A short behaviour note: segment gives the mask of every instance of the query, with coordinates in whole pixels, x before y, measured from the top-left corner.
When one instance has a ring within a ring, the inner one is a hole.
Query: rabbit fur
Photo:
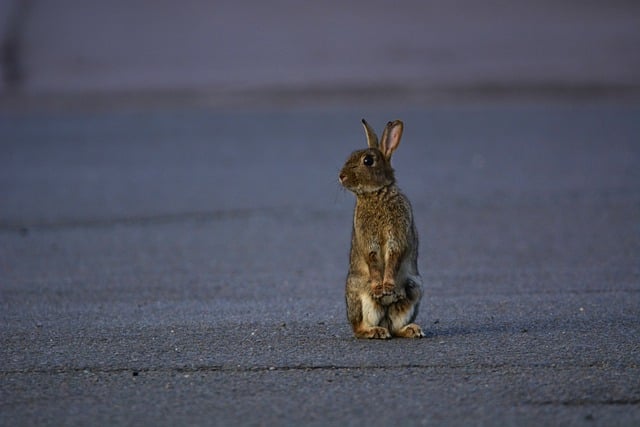
[[[424,336],[422,329],[414,321],[418,313],[422,292],[422,280],[417,267],[418,247],[418,236],[409,199],[396,187],[394,172],[390,163],[392,155],[399,145],[403,130],[403,123],[399,120],[387,123],[379,142],[377,135],[363,118],[363,123],[369,148],[355,151],[351,154],[339,174],[339,182],[356,195],[356,203],[354,209],[349,271],[346,282],[346,296],[347,316],[356,337],[382,339],[395,337],[419,338]]]

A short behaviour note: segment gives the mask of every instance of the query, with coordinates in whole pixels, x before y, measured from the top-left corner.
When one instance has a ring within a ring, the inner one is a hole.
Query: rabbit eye
[[[363,159],[363,164],[366,166],[372,166],[374,162],[374,159],[372,155],[365,155]]]

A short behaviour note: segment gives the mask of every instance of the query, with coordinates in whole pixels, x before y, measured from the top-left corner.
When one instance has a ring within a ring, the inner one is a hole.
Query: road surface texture
[[[407,424],[632,425],[640,421],[640,167],[640,109],[629,107],[507,107],[393,111],[407,122],[404,140],[395,158],[398,180],[412,200],[422,241],[421,268],[427,288],[419,320],[428,336],[421,340],[366,341],[353,339],[346,321],[343,297],[351,223],[352,196],[338,189],[336,174],[349,151],[365,143],[358,116],[353,112],[217,113],[205,110],[127,114],[32,116],[2,120],[0,275],[2,298],[2,425],[191,424]],[[369,111],[371,122],[382,124],[389,112]]]
[[[407,10],[382,1],[300,7],[296,2],[208,4],[194,2],[112,2],[55,0],[0,3],[3,77],[0,114],[0,425],[391,425],[636,426],[640,424],[640,100],[638,6],[631,2],[503,2],[407,2]],[[420,340],[356,340],[345,318],[344,295],[354,198],[337,184],[338,172],[350,152],[366,144],[360,121],[364,116],[379,130],[389,119],[404,119],[406,132],[393,160],[399,184],[412,201],[421,241],[420,265],[426,292],[418,319],[427,336]]]

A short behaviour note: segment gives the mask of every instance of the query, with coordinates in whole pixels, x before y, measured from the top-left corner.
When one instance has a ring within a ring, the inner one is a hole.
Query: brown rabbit
[[[339,180],[342,185],[356,195],[350,256],[350,266],[346,284],[347,316],[356,337],[386,339],[392,336],[415,338],[423,337],[424,333],[418,324],[412,323],[417,316],[422,293],[422,281],[417,267],[418,237],[409,200],[398,189],[390,162],[392,154],[399,145],[404,125],[398,120],[388,123],[379,142],[375,133],[363,118],[369,148],[353,152],[341,170]]]

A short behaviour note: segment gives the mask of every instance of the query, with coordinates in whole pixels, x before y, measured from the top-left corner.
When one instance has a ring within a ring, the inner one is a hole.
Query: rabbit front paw
[[[407,299],[406,289],[403,287],[399,287],[394,289],[394,295],[395,299],[394,302],[401,301]]]
[[[384,297],[394,295],[395,293],[395,283],[385,282],[384,283],[380,282],[375,282],[371,281],[371,290],[372,296],[376,299],[380,299]]]

